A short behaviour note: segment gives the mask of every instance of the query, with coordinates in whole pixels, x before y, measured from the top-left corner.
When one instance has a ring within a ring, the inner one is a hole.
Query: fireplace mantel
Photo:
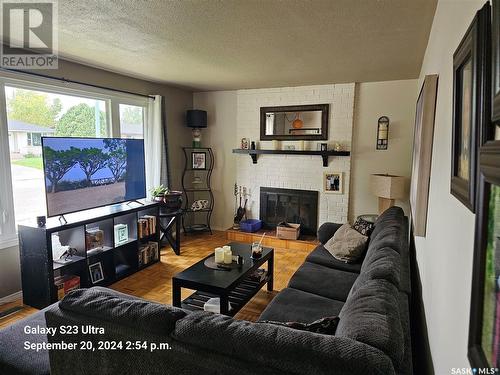
[[[323,161],[323,167],[328,167],[329,157],[338,156],[350,156],[350,151],[336,151],[332,150],[322,151],[317,151],[281,150],[271,150],[259,149],[255,150],[239,149],[233,149],[232,153],[244,154],[248,154],[252,158],[253,164],[257,164],[257,155],[262,154],[275,154],[298,155],[317,155],[322,157]]]

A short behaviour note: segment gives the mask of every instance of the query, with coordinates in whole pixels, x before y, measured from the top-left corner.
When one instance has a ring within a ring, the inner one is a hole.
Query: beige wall
[[[206,110],[208,118],[208,128],[202,131],[202,145],[214,148],[215,165],[211,180],[214,197],[214,209],[211,222],[213,229],[224,230],[232,226],[235,207],[233,191],[233,186],[236,181],[236,155],[232,154],[232,149],[237,147],[236,142],[236,122],[237,100],[236,91],[219,91],[215,92],[209,92],[195,93],[193,97],[193,108]]]
[[[451,374],[451,368],[465,368],[470,366],[467,355],[474,233],[474,215],[450,193],[452,117],[453,63],[453,54],[478,9],[484,4],[485,0],[439,0],[416,92],[417,95],[425,75],[438,73],[439,77],[433,148],[426,238],[416,237],[417,258],[422,284],[422,293],[426,316],[430,346],[436,374]]]
[[[403,80],[383,82],[361,83],[356,85],[354,126],[353,133],[351,189],[351,196],[349,217],[352,222],[359,214],[378,213],[378,199],[370,190],[370,174],[379,173],[386,173],[404,176],[409,178],[411,174],[411,166],[415,105],[418,92],[416,94],[417,80]],[[390,120],[388,150],[376,150],[377,122],[380,116],[388,116]],[[408,202],[396,201],[396,204],[402,206],[408,215]]]
[[[60,60],[58,70],[35,71],[39,73],[60,78],[127,91],[140,94],[159,94],[165,96],[165,111],[168,142],[168,151],[171,181],[171,187],[177,189],[181,187],[180,181],[184,164],[181,147],[191,143],[191,133],[185,126],[185,113],[187,109],[191,109],[193,97],[192,92],[183,89],[142,80],[71,62]],[[0,249],[0,298],[19,291],[21,287],[19,264],[19,252],[17,246],[6,249]]]

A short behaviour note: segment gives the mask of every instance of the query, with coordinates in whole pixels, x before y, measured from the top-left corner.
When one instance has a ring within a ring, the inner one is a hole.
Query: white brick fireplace
[[[249,218],[259,218],[259,190],[260,186],[306,190],[314,190],[319,192],[319,209],[318,226],[327,221],[342,223],[348,221],[348,214],[351,161],[351,156],[330,157],[328,167],[324,167],[320,156],[272,155],[259,155],[257,164],[253,164],[249,155],[236,155],[236,179],[238,184],[248,187],[251,195],[249,199]],[[346,150],[351,150],[354,105],[355,83],[343,84],[244,90],[237,90],[237,125],[236,132],[238,143],[244,136],[257,143],[257,148],[268,149],[272,148],[272,142],[260,141],[260,126],[259,121],[260,107],[269,106],[301,105],[310,104],[330,104],[329,131],[328,147],[332,148],[334,143],[339,142],[343,144]],[[344,181],[343,194],[325,193],[323,186],[323,172],[343,172]],[[317,144],[324,141],[305,141],[306,149],[316,150]],[[298,148],[298,142],[289,142],[283,141],[281,145],[294,144]]]

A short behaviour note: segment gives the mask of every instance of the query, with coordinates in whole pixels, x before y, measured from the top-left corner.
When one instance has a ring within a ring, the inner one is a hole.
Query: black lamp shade
[[[186,126],[192,128],[206,128],[207,126],[207,112],[202,110],[188,110],[186,114]]]

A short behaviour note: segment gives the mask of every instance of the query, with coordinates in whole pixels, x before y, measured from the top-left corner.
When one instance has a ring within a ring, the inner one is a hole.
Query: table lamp
[[[201,128],[207,128],[207,112],[202,110],[188,110],[186,114],[186,126],[192,128],[193,141],[192,146],[193,148],[201,147]]]
[[[373,174],[371,177],[371,190],[379,199],[379,215],[393,205],[394,206],[395,199],[405,199],[407,195],[406,181],[405,177],[386,174]]]

